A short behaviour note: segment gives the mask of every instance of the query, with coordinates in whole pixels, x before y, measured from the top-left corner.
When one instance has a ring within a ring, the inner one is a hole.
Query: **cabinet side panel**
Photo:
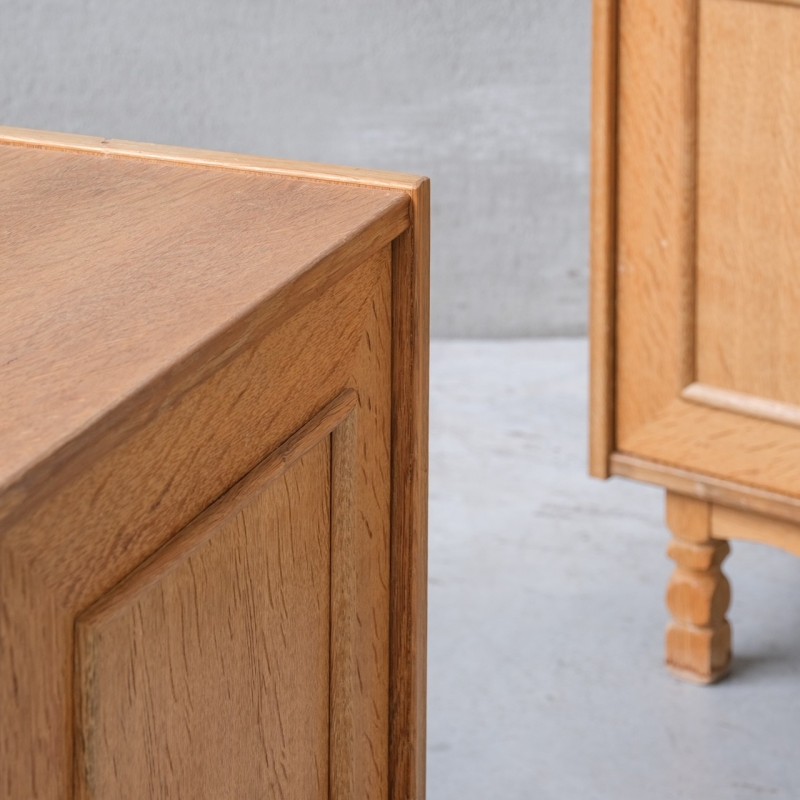
[[[349,613],[358,621],[354,658],[358,660],[357,723],[364,734],[357,742],[354,772],[360,782],[356,795],[385,799],[388,792],[389,644],[389,523],[392,476],[392,272],[391,249],[384,246],[325,285],[311,283],[276,299],[288,318],[257,337],[250,347],[230,353],[213,374],[161,404],[119,444],[78,466],[35,507],[2,533],[0,560],[3,581],[0,587],[0,697],[4,723],[0,728],[0,789],[10,797],[63,798],[73,782],[73,635],[75,621],[240,480],[343,394],[352,393],[357,422],[354,531],[357,604]],[[413,561],[398,571],[400,583],[409,572],[419,577]],[[414,514],[416,494],[412,492],[407,509]],[[414,658],[424,664],[424,650],[416,649]]]
[[[181,798],[262,797],[328,798],[328,742],[330,596],[330,442],[327,436],[237,511],[208,531],[201,525],[189,535],[203,539],[166,549],[124,588],[79,619],[76,641],[81,722],[79,732],[78,797],[84,799],[162,797]]]

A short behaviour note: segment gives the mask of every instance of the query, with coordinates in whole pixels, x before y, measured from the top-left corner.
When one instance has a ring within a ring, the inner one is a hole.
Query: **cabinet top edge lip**
[[[25,258],[15,258],[22,276],[21,290],[3,302],[12,323],[0,327],[0,353],[15,355],[0,365],[0,381],[19,390],[2,393],[0,435],[0,540],[57,473],[66,471],[85,452],[103,452],[136,425],[164,403],[211,376],[218,368],[293,314],[304,303],[408,231],[425,230],[427,180],[421,179],[414,189],[386,191],[375,182],[370,189],[338,176],[314,180],[299,174],[289,195],[299,200],[268,207],[282,210],[271,227],[253,228],[253,246],[239,258],[217,253],[199,259],[185,255],[165,271],[158,247],[145,258],[125,256],[137,269],[106,269],[104,258],[92,256],[90,301],[83,302],[84,292],[74,270],[59,267],[48,292],[26,292]],[[237,190],[237,171],[264,196],[272,193],[272,182],[262,183],[253,173],[270,173],[283,193],[293,177],[281,161],[250,169],[248,157],[224,170],[228,155],[154,147],[142,159],[119,143],[106,166],[128,170],[179,168],[187,153],[197,158],[186,163],[213,166],[217,157],[223,169],[208,177],[202,169],[182,173],[186,183],[209,180],[202,186],[227,186],[228,197]],[[39,158],[64,155],[80,163],[91,180],[95,170],[75,153],[95,147],[100,140],[79,137],[75,147],[61,147],[62,135],[0,128],[0,157],[29,146]],[[309,233],[307,245],[295,248],[290,230],[295,207],[307,212],[303,219]],[[61,262],[46,254],[40,258],[40,275]],[[69,252],[79,252],[84,240],[73,234]],[[56,249],[64,246],[58,235],[30,241],[53,242]],[[148,204],[144,191],[131,202],[134,209]],[[170,231],[141,241],[170,241]],[[111,243],[105,250],[126,253],[125,245]],[[23,175],[27,166],[22,154],[14,157]],[[47,322],[56,317],[64,322],[57,330]],[[140,299],[135,303],[119,302],[127,294]],[[25,242],[27,231],[17,228],[16,238]],[[188,310],[182,314],[171,313],[181,302]],[[194,308],[209,308],[209,314],[191,313]],[[57,377],[51,376],[50,363],[57,364]],[[118,347],[107,344],[118,340],[129,344]],[[67,205],[59,197],[56,208]]]
[[[100,156],[148,160],[187,166],[223,169],[246,172],[253,172],[301,180],[343,184],[358,187],[399,191],[414,195],[430,180],[426,177],[414,174],[277,159],[261,156],[159,144],[137,142],[78,134],[61,133],[0,125],[0,147],[25,147],[76,152]]]

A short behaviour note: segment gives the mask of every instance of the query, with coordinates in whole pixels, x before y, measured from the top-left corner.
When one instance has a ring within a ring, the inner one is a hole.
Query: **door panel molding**
[[[357,547],[352,518],[356,508],[356,392],[344,392],[177,535],[77,618],[75,626],[75,757],[76,795],[81,800],[162,792],[172,785],[170,796],[195,796],[212,782],[220,792],[280,791],[303,784],[308,797],[343,798],[360,784],[352,751],[359,725],[354,681],[357,631],[352,631],[359,593],[353,570]],[[214,758],[224,758],[226,740],[218,729],[224,721],[237,729],[237,747],[250,747],[249,769],[230,774]],[[283,663],[296,667],[299,658],[306,665],[302,673],[287,673]],[[169,703],[171,697],[185,711],[178,721]],[[310,725],[302,741],[286,737]],[[335,719],[335,732],[330,735],[326,715]],[[127,682],[127,697],[119,688]]]
[[[728,5],[769,27],[794,17],[796,7],[753,0],[678,0],[668,3],[642,3],[637,0],[619,0],[619,32],[617,140],[617,203],[615,429],[615,452],[759,490],[800,498],[800,407],[789,401],[791,393],[741,391],[733,381],[729,387],[704,379],[696,360],[705,334],[697,325],[698,264],[696,247],[703,234],[703,208],[698,209],[698,193],[703,177],[698,180],[698,147],[703,135],[697,124],[709,115],[698,114],[698,106],[710,102],[700,74],[704,61],[729,44],[706,40],[723,22]],[[743,352],[744,364],[754,376],[761,362]],[[780,373],[791,385],[790,369]],[[713,23],[704,33],[701,20]],[[793,308],[795,300],[783,298]]]
[[[729,412],[800,428],[800,406],[784,403],[755,395],[730,390],[698,382],[692,382],[682,391],[681,397],[687,401]]]

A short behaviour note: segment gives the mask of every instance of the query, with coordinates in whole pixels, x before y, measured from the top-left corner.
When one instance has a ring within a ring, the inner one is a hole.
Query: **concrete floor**
[[[800,560],[761,546],[735,543],[726,570],[733,584],[734,672],[726,682],[706,689],[674,681],[662,666],[662,640],[667,615],[662,600],[670,573],[661,491],[617,479],[604,483],[586,478],[586,343],[582,340],[537,340],[513,342],[435,342],[432,351],[428,779],[430,800],[625,800],[743,800],[751,798],[800,799]]]

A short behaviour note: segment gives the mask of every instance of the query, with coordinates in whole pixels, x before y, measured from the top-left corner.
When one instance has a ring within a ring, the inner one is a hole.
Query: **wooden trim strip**
[[[779,548],[796,556],[800,556],[800,527],[795,523],[768,517],[719,505],[712,505],[711,537],[718,539],[748,541]]]
[[[681,397],[687,401],[721,410],[791,426],[800,427],[800,406],[705,384],[694,381],[681,392]]]
[[[592,120],[591,237],[590,341],[591,351],[590,386],[590,475],[604,479],[610,475],[609,460],[615,444],[614,396],[615,392],[615,362],[614,358],[615,328],[616,192],[617,120],[618,0],[594,0]]]
[[[692,11],[689,15],[684,29],[687,69],[682,77],[684,82],[684,94],[686,106],[683,115],[684,152],[689,153],[685,176],[685,227],[682,232],[684,256],[682,267],[682,293],[680,329],[682,336],[680,356],[682,372],[682,382],[685,386],[695,380],[697,356],[697,300],[699,177],[699,86],[701,21],[700,16],[700,0],[694,0]]]
[[[94,621],[113,618],[117,610],[127,607],[154,583],[161,580],[205,544],[220,526],[284,473],[292,465],[344,422],[357,406],[357,394],[353,389],[344,391],[280,446],[266,457],[183,529],[149,557],[119,583],[106,592],[77,617],[76,625],[88,616]]]
[[[774,5],[780,5],[789,6],[800,7],[800,0],[743,0],[746,2],[759,2],[763,4]]]
[[[257,172],[298,179],[350,184],[357,186],[415,192],[426,179],[418,176],[392,172],[279,160],[270,158],[129,141],[0,126],[0,144],[92,153],[103,156],[147,159],[201,167]]]
[[[393,243],[392,306],[392,490],[390,574],[390,796],[393,800],[425,800],[426,716],[428,423],[429,325],[429,231],[430,201],[429,184],[425,180],[412,194],[412,227]]]
[[[718,504],[793,522],[800,523],[800,500],[730,481],[713,477],[644,459],[625,453],[614,453],[611,458],[611,472],[615,475],[664,487],[675,492]]]
[[[85,773],[86,755],[85,731],[89,723],[83,716],[83,682],[90,665],[82,662],[91,630],[107,622],[137,602],[157,583],[161,582],[207,544],[223,525],[303,457],[327,438],[331,438],[331,505],[330,558],[331,562],[330,651],[331,662],[329,691],[332,733],[329,744],[331,796],[335,800],[352,797],[355,736],[353,701],[356,691],[356,672],[354,668],[355,616],[353,604],[357,595],[355,572],[356,555],[352,540],[354,505],[353,469],[355,454],[355,423],[358,398],[356,390],[346,389],[280,446],[268,455],[175,536],[148,557],[120,582],[105,592],[77,616],[74,624],[75,660],[73,677],[74,727],[73,782],[77,796],[88,796]]]
[[[333,429],[331,437],[331,561],[330,606],[331,612],[329,774],[329,800],[349,800],[357,794],[357,753],[363,731],[360,727],[354,701],[359,694],[357,644],[359,636],[357,614],[359,555],[355,542],[357,503],[357,413],[355,402],[349,414]]]

